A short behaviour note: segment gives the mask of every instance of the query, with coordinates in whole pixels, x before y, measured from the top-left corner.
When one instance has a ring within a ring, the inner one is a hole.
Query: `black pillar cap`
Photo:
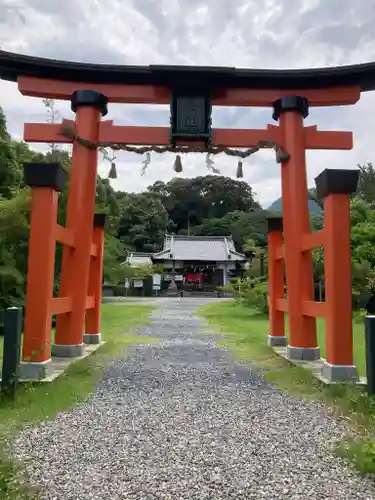
[[[107,106],[108,102],[108,98],[104,95],[96,91],[92,90],[77,90],[72,94],[71,101],[71,108],[73,112],[76,112],[78,106],[87,106],[96,107],[101,112],[102,116],[106,115],[108,111]]]
[[[267,218],[268,228],[268,232],[282,232],[283,228],[283,220],[281,216],[268,216]]]
[[[274,101],[273,106],[274,111],[273,114],[273,119],[277,121],[279,118],[281,113],[289,111],[298,111],[305,119],[309,113],[309,103],[308,99],[302,96],[286,96]]]
[[[94,227],[99,228],[103,228],[105,227],[107,222],[108,216],[106,213],[94,213],[93,226]]]
[[[317,197],[322,200],[331,194],[346,194],[350,195],[356,191],[359,177],[359,170],[335,169],[324,169],[315,179]]]
[[[57,191],[62,191],[64,188],[68,180],[68,172],[58,163],[24,163],[24,176],[26,184],[31,187],[41,187],[52,188]]]

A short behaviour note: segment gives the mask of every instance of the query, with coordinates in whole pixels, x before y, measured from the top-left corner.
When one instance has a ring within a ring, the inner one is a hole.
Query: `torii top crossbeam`
[[[35,57],[0,51],[0,78],[9,81],[18,81],[20,91],[25,95],[37,97],[49,97],[69,100],[73,91],[86,87],[88,82],[98,91],[102,92],[108,97],[108,101],[121,103],[170,104],[172,89],[184,87],[209,89],[212,95],[212,104],[226,106],[272,106],[273,102],[284,95],[304,91],[303,95],[308,99],[310,106],[328,106],[353,104],[358,101],[361,92],[375,90],[375,62],[355,65],[328,68],[279,70],[259,69],[244,69],[225,67],[171,66],[150,65],[146,66],[129,66],[72,62]],[[40,89],[39,80],[49,80],[48,88]]]
[[[202,81],[211,87],[224,88],[291,89],[325,88],[335,86],[358,86],[361,91],[368,91],[375,90],[375,62],[347,66],[301,69],[246,69],[226,67],[178,66],[157,65],[135,66],[83,63],[54,60],[17,54],[4,51],[0,51],[0,77],[5,80],[16,81],[21,76],[32,76],[40,78],[57,79],[63,79],[78,82],[86,82],[114,84],[153,85],[163,85],[171,87],[186,83],[186,78],[189,77],[189,85],[202,85]]]

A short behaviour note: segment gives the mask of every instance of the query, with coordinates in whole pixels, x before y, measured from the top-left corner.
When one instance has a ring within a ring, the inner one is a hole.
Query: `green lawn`
[[[25,424],[53,418],[58,412],[66,410],[76,405],[90,394],[99,380],[104,367],[112,360],[117,357],[125,357],[128,345],[134,344],[154,342],[159,339],[144,337],[131,333],[131,329],[147,322],[152,307],[147,305],[121,304],[107,304],[102,306],[102,323],[103,339],[106,343],[90,356],[79,362],[72,364],[66,373],[51,383],[30,384],[24,385],[18,390],[15,400],[11,402],[2,401],[0,405],[0,446],[2,450],[5,442]],[[0,499],[18,500],[34,498],[30,490],[22,486],[21,482],[17,480],[18,469],[16,465],[7,458],[7,454],[3,451],[0,455]]]
[[[359,472],[375,474],[375,398],[367,396],[366,392],[362,389],[349,384],[339,384],[331,386],[326,386],[314,378],[307,370],[293,365],[276,354],[266,343],[269,327],[268,318],[264,315],[238,304],[234,301],[224,303],[214,303],[201,308],[199,314],[207,319],[209,324],[218,332],[224,333],[224,338],[218,342],[228,347],[236,358],[250,361],[263,369],[265,378],[284,392],[299,398],[322,400],[331,408],[339,414],[345,414],[348,419],[348,434],[337,450],[339,454],[351,459]],[[362,324],[354,323],[354,336],[355,358],[360,373],[364,374],[365,364],[364,328]],[[325,353],[324,340],[324,321],[318,321],[319,340],[323,358]],[[355,429],[356,439],[352,437]]]

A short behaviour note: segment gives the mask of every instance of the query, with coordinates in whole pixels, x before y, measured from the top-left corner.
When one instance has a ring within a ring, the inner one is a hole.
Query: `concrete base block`
[[[359,379],[357,370],[354,365],[332,365],[325,360],[321,370],[321,376],[329,382],[357,382]]]
[[[308,361],[315,361],[320,359],[320,351],[319,347],[313,348],[307,348],[293,347],[289,345],[287,347],[287,358],[291,360]]]
[[[53,344],[52,347],[52,356],[60,357],[64,357],[68,358],[73,357],[79,357],[83,356],[84,352],[84,343],[77,345],[61,345]]]
[[[101,344],[102,340],[102,335],[101,333],[93,334],[89,334],[85,333],[83,337],[83,341],[85,345],[97,344]]]
[[[51,367],[51,358],[42,362],[29,362],[21,361],[20,365],[19,376],[22,381],[39,381],[44,379],[50,375]]]
[[[287,344],[287,338],[284,336],[273,336],[269,335],[267,340],[267,344],[270,346],[286,346]]]

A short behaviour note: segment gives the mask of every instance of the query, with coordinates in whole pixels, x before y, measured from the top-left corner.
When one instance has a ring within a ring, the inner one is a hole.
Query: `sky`
[[[221,66],[271,69],[334,66],[375,61],[375,1],[369,0],[214,0],[0,0],[0,48],[12,52],[56,59],[97,63],[143,65],[154,64]],[[307,151],[308,186],[313,186],[315,177],[325,168],[353,168],[374,159],[372,140],[375,136],[375,93],[363,93],[361,99],[355,106],[331,108],[312,108],[305,125],[317,125],[320,130],[348,130],[354,132],[354,148],[350,151]],[[117,157],[118,179],[110,181],[114,188],[137,193],[158,180],[168,181],[176,175],[173,170],[174,154],[153,155],[145,176],[141,175],[143,156],[121,152]],[[48,116],[41,99],[21,96],[15,83],[0,81],[0,103],[7,117],[9,131],[14,138],[22,139],[24,122],[45,122]],[[281,195],[280,168],[270,151],[261,151],[244,161],[244,180],[251,185],[259,202],[265,207]],[[169,108],[165,106],[110,104],[107,118],[119,125],[144,125],[169,126]],[[271,108],[226,108],[214,107],[212,126],[230,128],[263,128],[269,123],[274,124]],[[184,154],[182,176],[192,177],[209,173],[205,164],[205,155]],[[220,154],[214,161],[221,174],[235,178],[237,160]],[[74,118],[68,102],[55,102],[61,118]],[[109,163],[100,159],[99,174],[108,176]],[[32,145],[36,149],[43,149],[43,145]]]

